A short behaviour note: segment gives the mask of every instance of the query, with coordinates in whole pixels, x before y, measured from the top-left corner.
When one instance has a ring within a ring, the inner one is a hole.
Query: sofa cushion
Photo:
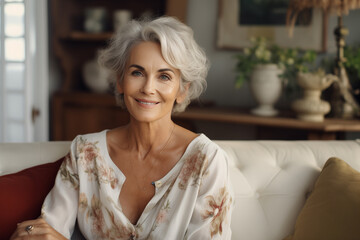
[[[344,161],[338,158],[330,158],[326,163],[314,186],[313,192],[311,193],[299,215],[295,225],[295,230],[293,235],[286,238],[286,240],[299,240],[297,239],[318,240],[359,239],[360,233],[360,173],[354,169]]]
[[[9,239],[12,233],[15,231],[17,224],[23,221],[39,217],[41,210],[42,204],[46,196],[53,186],[57,172],[64,158],[62,158],[54,162],[36,166],[26,169],[16,173],[0,176],[0,239]]]

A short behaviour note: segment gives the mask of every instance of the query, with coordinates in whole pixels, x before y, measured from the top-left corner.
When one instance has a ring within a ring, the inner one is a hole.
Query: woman
[[[230,225],[232,198],[228,180],[227,158],[224,151],[202,134],[198,135],[175,124],[171,119],[171,113],[183,111],[193,98],[197,98],[204,89],[208,66],[206,56],[194,40],[191,29],[173,18],[164,17],[149,21],[133,21],[119,31],[112,40],[109,47],[101,52],[100,59],[104,66],[111,70],[116,78],[116,90],[118,103],[130,112],[130,124],[111,130],[107,130],[97,133],[78,136],[72,143],[70,152],[60,169],[54,187],[45,200],[40,219],[24,222],[19,225],[12,239],[16,239],[21,236],[38,237],[46,233],[54,239],[70,238],[77,220],[81,233],[88,239],[231,239]]]

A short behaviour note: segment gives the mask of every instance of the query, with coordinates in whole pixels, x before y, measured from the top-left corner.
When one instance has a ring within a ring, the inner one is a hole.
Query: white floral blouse
[[[231,239],[230,225],[233,196],[230,186],[227,157],[224,151],[202,133],[192,141],[181,158],[165,177],[155,182],[155,194],[145,208],[136,225],[132,224],[123,213],[119,199],[121,188],[126,179],[124,175],[111,159],[107,150],[106,134],[107,130],[97,133],[79,136],[72,142],[70,152],[66,157],[59,170],[54,187],[45,199],[42,210],[42,217],[59,232],[67,238],[71,237],[77,219],[79,228],[86,239],[195,239]]]

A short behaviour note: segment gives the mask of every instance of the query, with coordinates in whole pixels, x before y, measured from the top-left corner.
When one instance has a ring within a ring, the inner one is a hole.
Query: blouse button
[[[156,183],[155,181],[155,186],[156,188],[160,188],[162,185],[161,181],[157,181]]]

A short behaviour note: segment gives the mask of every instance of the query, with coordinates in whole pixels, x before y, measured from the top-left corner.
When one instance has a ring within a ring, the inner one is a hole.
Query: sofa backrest
[[[53,162],[59,159],[68,153],[70,146],[71,142],[67,141],[59,142],[43,142],[21,143],[0,143],[0,176],[7,174],[14,173],[33,166],[50,162]]]
[[[233,239],[264,240],[281,240],[293,231],[297,217],[323,166],[329,158],[335,156],[344,160],[360,172],[360,145],[355,141],[216,141],[226,151],[230,159],[230,175],[235,194],[235,206],[232,218],[232,224]]]

